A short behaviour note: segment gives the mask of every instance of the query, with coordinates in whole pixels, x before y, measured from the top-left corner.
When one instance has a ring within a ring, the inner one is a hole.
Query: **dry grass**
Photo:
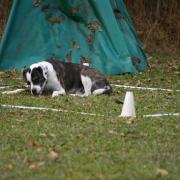
[[[130,13],[134,20],[138,34],[141,39],[143,43],[145,48],[149,51],[155,51],[159,50],[168,52],[177,51],[180,46],[180,23],[179,19],[180,15],[179,7],[180,9],[180,4],[178,0],[168,0],[164,1],[160,0],[159,1],[139,0],[127,0],[127,6]]]
[[[6,24],[8,17],[11,5],[11,0],[5,0],[3,1],[4,0],[0,1],[0,38],[1,38]]]

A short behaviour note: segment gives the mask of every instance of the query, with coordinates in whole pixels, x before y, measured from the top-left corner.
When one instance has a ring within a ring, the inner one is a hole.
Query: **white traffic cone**
[[[130,91],[126,92],[126,93],[123,105],[122,110],[120,117],[136,117],[135,105],[133,92],[129,92]]]

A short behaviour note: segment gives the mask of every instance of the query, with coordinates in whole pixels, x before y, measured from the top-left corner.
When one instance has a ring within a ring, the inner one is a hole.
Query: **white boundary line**
[[[82,112],[78,112],[70,110],[66,110],[58,109],[50,108],[38,107],[22,106],[18,105],[14,105],[0,104],[1,107],[7,108],[18,109],[33,110],[50,111],[56,112],[71,113],[69,112],[82,115],[84,115],[98,117],[105,117],[105,115],[90,113]],[[147,115],[143,115],[144,118],[153,118],[165,116],[180,116],[180,113],[165,113],[163,114],[155,114]]]
[[[180,116],[180,113],[166,113],[162,114],[155,114],[149,115],[145,115],[142,117],[148,117],[146,118],[151,117],[156,117],[169,116]]]
[[[144,90],[159,91],[166,91],[171,92],[175,91],[176,92],[180,92],[180,90],[165,89],[163,88],[154,88],[142,87],[130,86],[124,85],[110,84],[113,86],[121,88],[125,88],[138,89]]]
[[[2,86],[1,85],[0,90],[2,89],[11,88],[8,86]]]
[[[17,90],[9,91],[3,91],[2,94],[9,94],[7,95],[14,94],[18,94],[18,93],[26,91],[26,89],[15,89]]]
[[[20,109],[31,110],[36,110],[49,111],[47,110],[57,112],[69,113],[69,112],[77,114],[92,116],[102,117],[106,117],[104,115],[91,113],[82,112],[78,112],[70,110],[66,110],[58,109],[50,108],[38,107],[22,106],[18,105],[14,105],[0,104],[1,107],[8,108]]]
[[[180,90],[167,89],[163,88],[152,88],[144,87],[130,86],[125,85],[111,84],[112,86],[121,88],[125,88],[126,90],[126,88],[135,89],[145,90],[158,91],[166,91],[171,92],[175,91],[176,92],[180,92]],[[0,90],[8,88],[10,88],[10,86],[2,86],[1,88],[0,86]]]

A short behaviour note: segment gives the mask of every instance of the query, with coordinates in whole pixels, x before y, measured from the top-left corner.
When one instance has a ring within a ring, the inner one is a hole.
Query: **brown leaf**
[[[38,7],[41,2],[41,0],[34,0],[33,6],[36,7]]]
[[[135,121],[134,117],[130,118],[126,118],[125,122],[128,124],[133,124]]]
[[[39,134],[41,137],[45,137],[52,138],[56,137],[56,135],[52,133],[41,133]]]
[[[39,147],[41,145],[39,143],[35,141],[31,141],[30,143],[29,141],[29,146],[34,147]]]
[[[41,162],[37,162],[37,166],[39,167],[44,165],[46,163],[43,161],[39,161]]]
[[[69,10],[70,13],[72,14],[76,14],[80,9],[80,4],[79,4],[74,7],[70,9]]]
[[[156,169],[157,175],[163,176],[167,176],[168,175],[168,171],[164,169],[158,168]]]
[[[71,41],[73,49],[74,48],[75,49],[79,49],[80,47],[75,40],[76,39],[72,39]]]
[[[94,40],[94,35],[95,34],[91,33],[87,36],[87,40],[88,44],[93,44]]]
[[[45,133],[40,133],[39,135],[42,137],[47,137],[47,134]]]
[[[49,133],[48,136],[49,137],[53,138],[57,136],[56,135],[52,133]]]
[[[36,167],[36,163],[33,163],[29,165],[29,169],[35,169]]]
[[[117,132],[111,129],[107,131],[111,134],[117,134]]]
[[[93,21],[89,23],[87,27],[89,27],[87,28],[94,32],[97,31],[102,31],[102,28],[99,22],[97,21]]]
[[[10,170],[12,170],[13,169],[13,165],[12,164],[8,164],[7,168]]]
[[[56,152],[54,151],[50,151],[52,152],[49,152],[48,157],[53,160],[57,159],[59,156],[60,155]]]
[[[44,165],[46,163],[43,161],[39,161],[41,162],[35,162],[29,165],[29,169],[35,169]]]
[[[53,25],[61,23],[60,22],[60,20],[55,17],[51,16],[48,16],[47,20]]]

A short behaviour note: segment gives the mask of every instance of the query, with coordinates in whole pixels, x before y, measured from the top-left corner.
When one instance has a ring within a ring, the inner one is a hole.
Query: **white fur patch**
[[[94,95],[98,95],[102,94],[107,90],[105,89],[96,89],[98,90],[94,90],[92,94]]]
[[[57,77],[56,72],[54,69],[52,64],[48,62],[44,61],[41,62],[33,64],[30,67],[31,71],[31,73],[33,68],[41,67],[43,71],[43,75],[47,80],[47,84],[46,82],[45,88],[44,86],[42,90],[41,88],[41,91],[45,89],[46,90],[58,91],[53,95],[52,96],[54,97],[58,95],[56,94],[60,95],[65,94],[65,90],[62,86],[60,82]],[[39,87],[35,86],[33,86],[31,79],[31,75],[32,74],[28,73],[26,75],[27,80],[30,82],[31,86],[31,91],[33,88],[37,88],[38,93],[39,91]],[[60,93],[57,93],[58,92]]]
[[[89,63],[83,63],[84,66],[89,66]]]
[[[31,75],[28,71],[26,74],[26,78],[28,82],[31,82]]]
[[[53,91],[52,97],[55,97],[66,94],[64,90],[60,91]]]
[[[84,91],[85,91],[84,95],[81,96],[89,96],[91,93],[92,84],[92,80],[87,76],[85,76],[81,75],[81,80],[84,87]]]

